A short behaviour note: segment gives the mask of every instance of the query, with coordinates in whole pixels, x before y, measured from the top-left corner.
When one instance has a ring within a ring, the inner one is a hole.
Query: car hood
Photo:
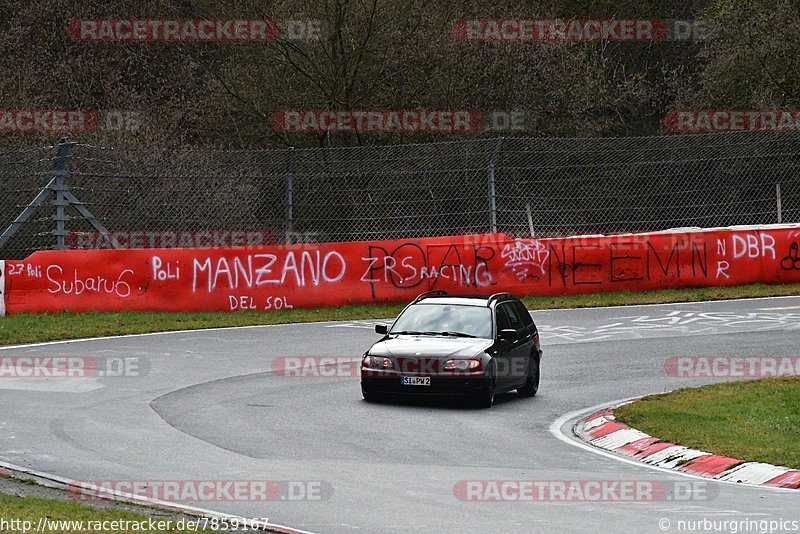
[[[483,352],[493,344],[492,340],[472,338],[462,338],[439,336],[398,335],[376,343],[370,350],[369,354],[375,356],[419,356],[439,358],[448,357],[455,357],[468,358],[473,357]]]

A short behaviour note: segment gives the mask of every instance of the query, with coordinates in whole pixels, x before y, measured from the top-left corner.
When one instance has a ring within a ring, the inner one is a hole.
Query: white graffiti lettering
[[[131,285],[123,279],[128,275],[133,275],[134,271],[130,269],[123,270],[114,281],[101,276],[81,277],[77,269],[73,269],[73,276],[64,278],[64,269],[58,265],[50,265],[46,270],[46,277],[51,286],[47,291],[52,294],[79,295],[86,293],[102,293],[117,296],[121,298],[127,298],[131,293]]]
[[[775,240],[773,236],[767,233],[762,232],[758,236],[751,234],[743,236],[736,234],[732,235],[733,251],[733,258],[738,259],[746,256],[748,259],[756,259],[761,257],[765,257],[769,254],[773,260],[776,258],[775,245]]]
[[[202,286],[209,294],[220,288],[230,290],[259,288],[271,285],[282,285],[291,284],[297,287],[314,286],[336,283],[343,279],[347,271],[346,261],[339,252],[333,251],[323,254],[317,251],[303,251],[298,254],[294,251],[288,251],[282,260],[275,254],[257,254],[231,258],[222,256],[214,263],[211,258],[193,259],[193,276],[192,289],[194,293]]]
[[[487,286],[491,284],[491,276],[485,263],[479,262],[474,266],[459,264],[445,264],[438,266],[415,265],[414,261],[420,261],[413,256],[405,256],[399,259],[392,256],[380,257],[362,257],[361,260],[368,263],[360,279],[363,283],[382,283],[393,284],[399,287],[413,287],[422,280],[434,280],[441,279],[462,286]],[[376,277],[381,272],[380,278]]]
[[[518,239],[513,242],[515,243],[505,245],[500,256],[506,260],[505,267],[512,269],[516,276],[521,281],[527,278],[537,278],[541,275],[546,274],[545,265],[549,257],[549,251],[545,245],[537,240],[530,240],[526,241]]]

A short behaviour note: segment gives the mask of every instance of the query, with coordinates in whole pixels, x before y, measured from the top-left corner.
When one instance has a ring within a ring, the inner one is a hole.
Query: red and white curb
[[[612,409],[608,408],[581,419],[574,425],[574,433],[582,440],[594,446],[649,465],[728,482],[793,489],[800,489],[800,470],[754,462],[747,462],[669,443],[630,427],[616,420]]]

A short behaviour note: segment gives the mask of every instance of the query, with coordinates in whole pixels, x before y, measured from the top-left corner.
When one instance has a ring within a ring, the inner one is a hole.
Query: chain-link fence
[[[0,150],[0,259],[22,258],[34,250],[49,248],[137,247],[206,246],[365,240],[460,234],[499,230],[513,236],[541,236],[634,232],[680,227],[800,222],[800,134],[793,132],[747,132],[742,133],[630,138],[506,138],[414,145],[263,151],[161,150],[131,146],[108,148],[68,142],[40,149]]]

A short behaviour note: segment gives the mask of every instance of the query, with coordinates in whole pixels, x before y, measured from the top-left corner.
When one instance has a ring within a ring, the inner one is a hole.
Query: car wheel
[[[495,378],[493,374],[487,376],[487,386],[479,391],[475,400],[478,407],[483,408],[491,408],[494,402],[496,387]]]
[[[527,373],[527,377],[525,385],[522,387],[517,389],[519,395],[526,397],[534,397],[538,391],[540,379],[540,364],[539,359],[531,358]]]

